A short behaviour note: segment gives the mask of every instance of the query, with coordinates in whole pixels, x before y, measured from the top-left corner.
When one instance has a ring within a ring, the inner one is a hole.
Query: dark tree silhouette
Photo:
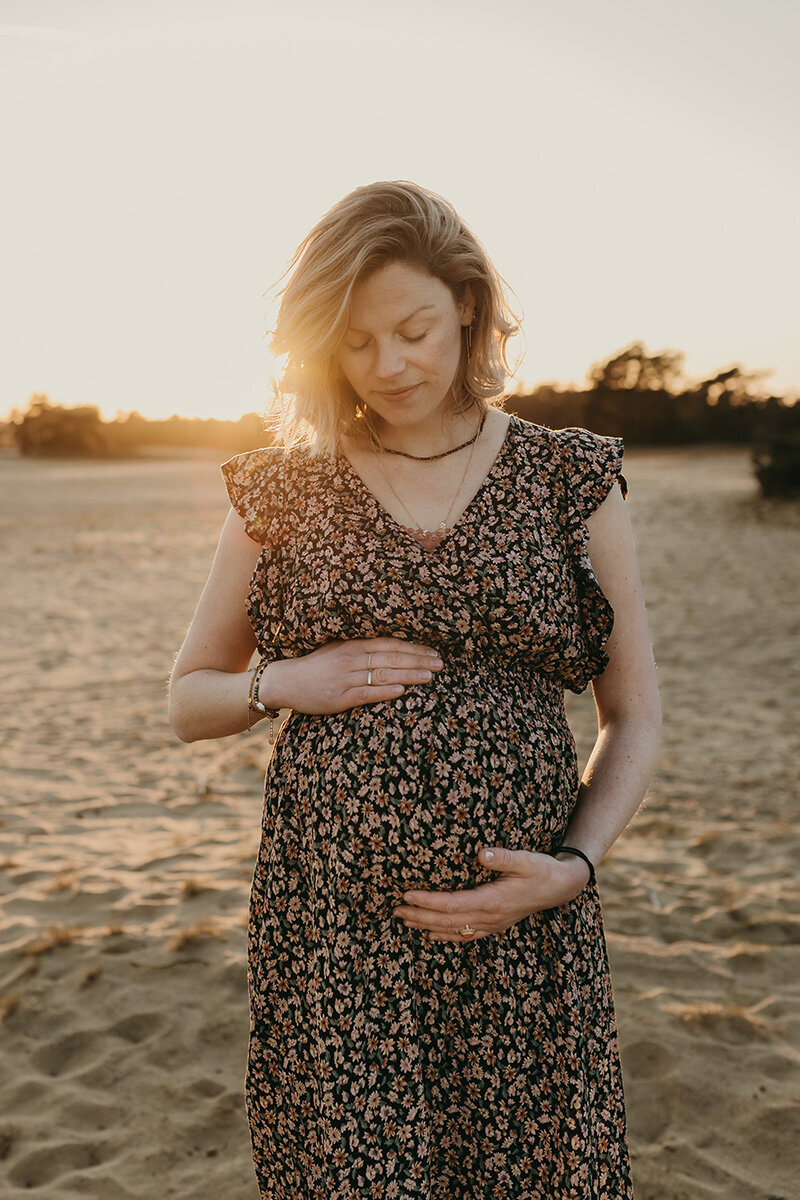
[[[636,341],[605,362],[591,367],[588,378],[594,389],[670,392],[676,390],[682,377],[685,355],[678,351],[664,351],[657,355],[649,355],[642,343]]]
[[[82,406],[70,408],[53,404],[45,394],[35,394],[30,400],[22,419],[14,425],[15,440],[23,454],[36,455],[98,456],[106,452],[108,444],[99,410],[96,406]]]

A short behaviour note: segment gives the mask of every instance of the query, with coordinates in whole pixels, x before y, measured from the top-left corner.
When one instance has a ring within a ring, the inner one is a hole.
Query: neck
[[[370,411],[369,417],[370,425],[380,444],[386,448],[420,456],[435,455],[471,437],[477,430],[481,414],[476,407],[466,412],[455,414],[434,414],[425,420],[409,424],[391,424]]]

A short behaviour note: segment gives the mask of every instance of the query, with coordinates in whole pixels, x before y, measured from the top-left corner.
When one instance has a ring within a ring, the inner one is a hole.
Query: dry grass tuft
[[[1,1023],[13,1016],[18,1009],[22,999],[21,994],[17,993],[6,995],[0,1003],[0,1023]]]
[[[19,865],[18,861],[12,858],[8,857],[7,858],[0,860],[0,870],[9,870],[15,868]]]
[[[77,894],[80,890],[80,884],[74,871],[64,871],[55,876],[44,889],[46,894],[70,890],[73,894]]]
[[[178,932],[169,944],[169,949],[179,950],[200,940],[211,937],[226,942],[227,936],[225,932],[210,921],[202,920]]]
[[[211,886],[201,881],[194,877],[188,877],[183,881],[180,894],[182,900],[190,899],[210,890]]]
[[[78,940],[82,932],[79,927],[50,926],[47,933],[24,948],[24,953],[29,956],[37,956],[51,951],[57,948],[71,944]]]
[[[84,987],[89,985],[96,981],[102,973],[102,969],[98,966],[95,966],[85,969],[82,979],[81,986]]]
[[[692,1029],[706,1034],[711,1033],[724,1038],[726,1033],[732,1033],[745,1040],[767,1036],[770,1024],[752,1008],[746,1008],[734,1003],[723,1003],[711,1001],[702,1001],[695,1004],[668,1004],[664,1006],[666,1010],[671,1012]]]

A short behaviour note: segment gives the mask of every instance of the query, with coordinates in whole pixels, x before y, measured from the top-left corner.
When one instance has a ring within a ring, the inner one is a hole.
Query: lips
[[[412,394],[417,388],[419,384],[415,385],[412,385],[407,388],[401,389],[396,389],[392,391],[382,391],[378,393],[387,398],[402,399]]]

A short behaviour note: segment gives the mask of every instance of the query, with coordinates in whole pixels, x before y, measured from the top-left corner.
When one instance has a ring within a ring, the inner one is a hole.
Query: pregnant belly
[[[283,730],[268,774],[265,810],[270,816],[278,858],[282,841],[301,848],[300,856],[311,894],[325,902],[352,908],[365,916],[387,916],[408,888],[452,891],[472,888],[497,876],[478,862],[478,852],[485,844],[547,852],[556,845],[568,823],[578,786],[575,744],[564,713],[563,694],[549,679],[527,672],[511,680],[480,671],[457,680],[436,680],[438,686],[413,688],[396,701],[362,706],[330,717],[293,713]]]

